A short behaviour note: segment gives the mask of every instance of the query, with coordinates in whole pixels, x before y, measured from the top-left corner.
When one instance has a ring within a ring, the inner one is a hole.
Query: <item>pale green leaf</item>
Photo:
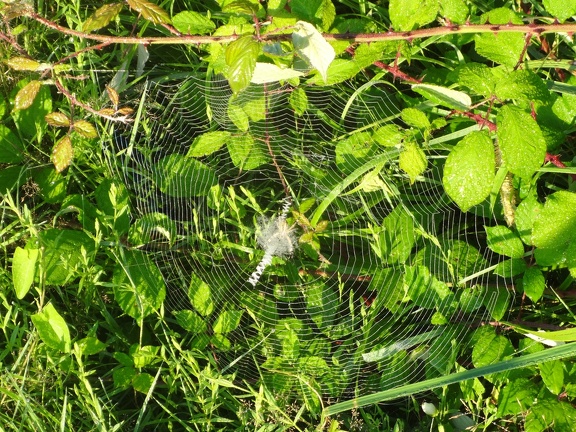
[[[211,315],[214,309],[214,304],[211,291],[210,286],[207,284],[196,275],[192,274],[188,291],[188,296],[195,310],[203,316],[207,316]]]
[[[491,69],[487,65],[478,63],[468,63],[459,67],[456,71],[457,79],[459,84],[468,88],[477,94],[487,97],[493,94],[496,84],[496,79],[492,73]]]
[[[335,57],[335,52],[331,45],[326,41],[322,35],[312,24],[302,21],[298,21],[295,26],[295,31],[292,35],[292,39],[294,47],[300,57],[304,59],[309,65],[317,70],[326,82],[328,69]]]
[[[452,23],[461,24],[466,22],[470,15],[469,8],[464,0],[440,0],[441,15],[447,19]]]
[[[401,113],[401,117],[404,122],[409,125],[421,129],[427,129],[431,126],[430,122],[426,116],[423,112],[415,108],[404,108]]]
[[[234,330],[238,327],[241,318],[243,314],[243,310],[228,310],[220,313],[213,326],[214,333],[219,334],[226,334]]]
[[[397,31],[407,31],[422,27],[434,21],[438,13],[439,5],[437,0],[391,0],[389,7],[390,20],[393,28]]]
[[[276,82],[304,76],[304,73],[288,68],[283,68],[271,63],[266,63],[256,62],[253,74],[250,81],[255,84],[260,84]]]
[[[35,71],[39,69],[41,65],[40,63],[34,60],[23,57],[12,57],[6,61],[9,67],[15,70],[22,71]]]
[[[453,148],[448,157],[444,168],[443,183],[446,192],[464,212],[485,200],[490,194],[495,174],[495,156],[492,141],[486,132],[472,132],[463,139]]]
[[[540,375],[544,383],[550,392],[555,395],[559,395],[563,388],[564,384],[564,366],[562,362],[558,360],[554,360],[547,362],[543,363],[538,366],[540,370]]]
[[[416,143],[409,141],[405,142],[403,150],[400,154],[399,159],[399,166],[409,177],[410,183],[414,183],[418,176],[420,176],[425,170],[427,166],[427,161],[425,153],[422,150]]]
[[[70,137],[67,135],[60,139],[54,147],[51,156],[51,160],[57,172],[61,172],[69,166],[72,160],[73,156],[73,149]]]
[[[41,340],[50,348],[64,352],[69,352],[71,347],[71,341],[69,329],[63,317],[58,312],[50,302],[38,313],[31,316],[32,321],[39,334]]]
[[[247,134],[248,135],[234,136],[227,142],[227,146],[231,159],[235,166],[243,170],[250,170],[255,169],[268,162],[269,157],[263,146],[259,141],[255,141],[253,137]]]
[[[30,249],[24,249],[20,247],[17,247],[14,253],[12,264],[12,278],[17,299],[22,299],[29,291],[33,283],[36,270],[36,265],[39,253],[39,249],[28,248]]]
[[[484,33],[475,36],[475,43],[476,51],[481,55],[497,63],[513,67],[517,64],[524,49],[524,35],[520,33],[508,33],[498,32],[496,33]],[[482,16],[482,23],[488,22],[493,25],[513,23],[511,24],[523,24],[522,18],[510,9],[506,8],[496,8],[487,13]]]
[[[426,98],[438,104],[451,108],[461,110],[468,110],[472,103],[471,98],[465,93],[440,86],[427,84],[417,84],[412,85],[412,89]]]
[[[388,124],[383,126],[379,128],[373,133],[372,137],[376,143],[382,146],[387,147],[392,147],[401,144],[405,136],[402,130],[397,126],[392,124]]]
[[[227,76],[230,86],[234,93],[238,93],[247,87],[250,83],[256,64],[256,60],[260,52],[261,46],[250,36],[243,36],[229,45],[226,49],[225,56],[227,66],[228,64]]]
[[[505,105],[500,110],[497,116],[497,128],[498,142],[502,155],[502,159],[509,171],[523,178],[530,178],[539,167],[543,164],[546,153],[546,143],[538,125],[530,114],[514,106]]]
[[[543,0],[542,4],[543,4],[547,12],[552,16],[558,19],[558,21],[562,23],[576,14],[576,2],[573,0]]]
[[[551,96],[546,84],[539,76],[530,70],[521,69],[513,71],[498,81],[494,92],[497,97],[502,100],[509,99],[517,99],[524,100],[529,102],[533,101],[545,104],[551,101]]]
[[[194,11],[184,11],[175,15],[172,19],[173,26],[180,32],[187,35],[201,35],[210,33],[216,29],[215,23],[206,16]]]

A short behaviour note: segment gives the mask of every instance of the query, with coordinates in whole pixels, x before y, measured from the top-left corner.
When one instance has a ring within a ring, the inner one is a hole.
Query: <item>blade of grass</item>
[[[540,352],[534,353],[489,365],[428,380],[360,397],[347,401],[335,404],[324,409],[323,416],[330,416],[350,410],[423,392],[436,388],[492,374],[511,370],[524,368],[553,360],[576,356],[576,343],[571,343],[550,348]]]

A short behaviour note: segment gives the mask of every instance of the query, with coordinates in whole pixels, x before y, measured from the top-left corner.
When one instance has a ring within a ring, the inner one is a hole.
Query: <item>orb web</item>
[[[222,371],[235,371],[244,380],[262,379],[277,392],[314,392],[336,400],[396,387],[451,372],[456,360],[465,350],[465,340],[495,305],[498,289],[504,282],[490,271],[499,259],[487,249],[482,227],[491,216],[484,206],[463,214],[447,198],[442,187],[442,168],[449,139],[436,139],[402,122],[403,96],[387,83],[367,80],[326,87],[283,84],[254,85],[234,96],[225,80],[194,76],[181,80],[147,83],[139,94],[139,108],[133,125],[116,128],[110,149],[111,163],[131,191],[134,219],[129,236],[130,247],[144,251],[162,273],[167,289],[165,308],[184,329],[185,347],[214,350]]]

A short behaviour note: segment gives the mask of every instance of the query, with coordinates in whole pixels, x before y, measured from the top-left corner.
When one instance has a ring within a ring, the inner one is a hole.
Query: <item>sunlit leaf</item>
[[[133,9],[139,13],[140,13],[143,18],[156,24],[166,24],[170,23],[170,18],[167,12],[163,9],[157,5],[153,3],[146,0],[127,0],[128,5]]]
[[[64,114],[60,112],[53,112],[46,115],[45,118],[46,121],[49,125],[57,127],[68,127],[70,124],[70,119]]]
[[[225,57],[228,67],[227,76],[230,86],[234,93],[238,93],[247,87],[250,83],[256,64],[256,60],[261,48],[259,44],[250,36],[244,36],[233,42],[226,48]]]
[[[58,141],[58,142],[54,147],[52,152],[51,159],[57,172],[61,172],[69,166],[73,158],[73,149],[70,137],[67,135]]]
[[[400,153],[399,160],[399,167],[409,176],[411,184],[412,182],[413,184],[417,177],[421,175],[426,170],[427,164],[426,155],[418,145],[411,141],[407,141],[404,145],[403,151]]]
[[[299,56],[303,58],[310,66],[318,70],[325,82],[327,81],[327,72],[330,65],[335,57],[335,52],[332,46],[326,41],[322,35],[312,24],[302,21],[298,21],[294,27],[295,31],[292,35],[292,39],[294,47]]]
[[[86,138],[97,138],[98,134],[93,124],[85,120],[78,120],[73,123],[74,132],[75,131]]]
[[[183,34],[192,35],[198,35],[207,34],[215,30],[216,26],[213,21],[206,16],[193,11],[184,11],[175,15],[172,19],[172,23],[177,30]]]
[[[13,69],[21,71],[36,71],[41,65],[40,63],[34,60],[23,57],[13,57],[8,59],[6,63]]]
[[[251,79],[251,82],[255,84],[261,84],[282,81],[303,76],[304,73],[288,68],[283,68],[271,63],[263,63],[257,62]]]
[[[124,6],[122,3],[111,3],[103,6],[96,10],[84,23],[82,28],[84,32],[90,32],[104,27],[108,25],[111,21],[115,19]]]
[[[15,97],[14,104],[14,108],[18,110],[22,110],[27,108],[31,106],[40,90],[41,86],[41,82],[37,80],[33,80],[26,84],[23,88],[19,90]]]
[[[17,299],[22,299],[29,291],[33,283],[36,271],[36,265],[39,253],[39,249],[31,248],[24,249],[18,246],[14,252],[12,264],[12,278]]]
[[[69,330],[65,320],[58,312],[50,302],[38,313],[31,316],[32,321],[39,334],[41,340],[50,348],[64,352],[69,352],[71,340]]]
[[[436,103],[450,108],[462,110],[468,110],[472,103],[471,98],[465,93],[448,88],[436,85],[424,84],[417,84],[412,85],[412,89],[426,98]]]
[[[119,104],[119,97],[118,93],[114,88],[107,85],[106,87],[106,91],[108,96],[114,107],[117,107]]]

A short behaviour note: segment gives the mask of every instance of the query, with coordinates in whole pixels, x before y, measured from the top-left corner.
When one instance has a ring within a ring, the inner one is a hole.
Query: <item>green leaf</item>
[[[64,352],[69,352],[71,347],[71,341],[68,327],[63,317],[59,314],[51,303],[49,303],[38,313],[31,316],[32,321],[39,334],[41,340],[50,348]]]
[[[486,33],[475,36],[475,41],[476,51],[481,55],[497,63],[513,67],[517,64],[524,49],[524,35],[520,33]],[[508,8],[497,8],[483,15],[481,21],[483,24],[487,22],[493,25],[504,25],[509,23],[516,24],[523,24],[522,20],[520,16]]]
[[[292,41],[295,49],[299,56],[305,60],[309,65],[317,70],[323,78],[326,83],[327,80],[327,72],[330,65],[335,57],[335,52],[331,45],[326,41],[322,35],[312,24],[302,21],[298,21],[294,27],[295,31],[292,35]]]
[[[133,377],[132,381],[132,385],[135,390],[141,393],[146,394],[148,393],[150,389],[154,382],[154,377],[147,373],[139,373]]]
[[[73,147],[70,138],[67,134],[55,145],[52,151],[51,160],[54,165],[55,170],[59,173],[61,172],[69,166],[72,160],[73,156]]]
[[[499,145],[502,155],[502,159],[509,171],[523,178],[529,179],[534,173],[543,164],[546,153],[546,143],[538,125],[530,114],[517,107],[513,106],[505,105],[500,110],[497,116],[498,135]]]
[[[187,154],[188,157],[200,157],[209,155],[220,149],[231,136],[230,132],[222,131],[211,131],[213,132],[208,132],[201,135],[194,140]]]
[[[392,27],[397,31],[408,31],[422,27],[434,21],[438,12],[438,1],[434,0],[390,0],[389,11]]]
[[[490,286],[486,288],[486,292],[483,297],[484,305],[494,320],[499,321],[509,312],[510,308],[509,304],[510,300],[510,295],[505,287],[494,287]]]
[[[189,310],[181,310],[172,312],[175,316],[178,324],[187,331],[196,334],[206,333],[207,327],[205,321],[197,314]]]
[[[253,170],[269,162],[269,156],[266,152],[261,142],[255,141],[251,134],[245,134],[247,135],[234,136],[228,141],[227,146],[231,159],[235,166],[243,170]]]
[[[540,77],[530,70],[521,69],[523,70],[515,70],[508,74],[502,79],[498,81],[495,90],[495,95],[501,99],[511,99],[524,100],[529,102],[534,101],[545,104],[551,101],[551,95],[545,83]]]
[[[549,12],[551,16],[557,18],[559,22],[563,22],[575,15],[576,15],[576,2],[568,0],[543,0],[542,4],[543,4],[545,9]]]
[[[182,155],[176,154],[172,154],[159,161],[155,168],[153,175],[154,180],[162,192],[174,197],[181,197],[204,196],[208,194],[211,187],[219,182],[213,169],[193,158],[188,158]]]
[[[81,273],[76,269],[84,260],[82,254],[82,248],[86,251],[88,258],[94,253],[94,242],[88,235],[81,231],[58,229],[48,229],[39,233],[38,243],[44,250],[42,258],[42,265],[44,269],[45,277],[45,282],[49,285],[62,285],[70,281],[71,277],[77,277]],[[35,242],[30,241],[27,247],[36,247]]]
[[[375,154],[376,148],[369,132],[356,132],[336,144],[336,155],[335,159],[337,167],[344,173],[351,173]]]
[[[468,110],[472,103],[470,97],[465,93],[440,86],[425,84],[414,84],[411,89],[420,94],[429,100],[437,104],[460,110]]]
[[[18,299],[22,299],[27,294],[33,283],[36,271],[36,265],[39,253],[39,250],[35,248],[24,249],[17,247],[14,253],[12,264],[12,278],[15,290],[16,296]]]
[[[288,101],[290,106],[294,111],[297,116],[302,116],[306,111],[308,107],[308,98],[304,89],[297,87],[290,94]]]
[[[114,295],[117,303],[126,314],[138,320],[142,319],[159,309],[166,295],[166,289],[163,277],[155,264],[148,259],[148,257],[139,251],[133,250],[124,250],[124,260],[115,266],[112,279],[114,286]]]
[[[468,63],[459,67],[456,71],[457,80],[460,85],[468,88],[475,93],[487,97],[491,96],[493,93],[497,82],[491,70],[487,65],[478,63]]]
[[[472,362],[476,368],[485,366],[496,363],[502,360],[506,357],[512,356],[514,352],[514,349],[511,343],[506,337],[495,334],[494,329],[486,329],[481,332],[481,335],[474,344],[472,354]]]
[[[427,165],[426,156],[422,149],[415,143],[411,141],[404,142],[404,147],[399,157],[399,166],[409,177],[411,185],[426,169]]]
[[[260,44],[253,40],[252,36],[247,35],[240,38],[230,44],[226,49],[225,56],[227,66],[228,64],[227,76],[230,86],[234,93],[238,93],[244,89],[249,85],[256,65],[256,61],[261,49]]]
[[[522,285],[523,289],[525,293],[533,302],[537,302],[542,296],[544,292],[545,286],[545,279],[540,269],[536,267],[529,267],[525,272],[523,276]]]
[[[52,111],[52,99],[50,90],[50,86],[42,85],[32,103],[27,109],[21,110],[14,110],[12,113],[12,118],[21,135],[27,138],[33,139],[39,142],[41,141],[47,128],[47,124],[44,120],[45,116]],[[18,83],[16,87],[15,92],[24,87],[28,82],[24,80]]]
[[[255,15],[258,11],[259,7],[257,3],[246,0],[236,0],[231,2],[227,3],[222,7],[222,11],[227,13],[242,14],[248,15],[250,16]]]
[[[187,35],[201,35],[210,33],[216,29],[215,23],[205,16],[199,13],[191,11],[184,11],[173,16],[172,21],[173,26],[180,32]]]
[[[170,24],[170,18],[167,12],[163,9],[157,5],[153,3],[146,0],[126,0],[129,6],[136,11],[141,14],[143,18],[156,24]]]
[[[576,211],[576,193],[565,191],[559,191],[547,197],[545,204],[540,213],[534,220],[532,239],[533,244],[538,248],[535,252],[537,263],[543,266],[548,266],[562,264],[570,267],[574,267],[576,263]]]
[[[87,33],[104,27],[108,25],[111,21],[115,19],[124,6],[122,3],[112,3],[103,6],[96,10],[84,23],[82,27],[83,31]]]
[[[414,226],[415,222],[410,214],[401,206],[397,206],[389,215],[385,217],[382,226],[382,231],[380,235],[381,259],[388,265],[404,263],[409,257],[416,240],[417,236],[414,230]]]
[[[78,120],[73,123],[73,128],[75,132],[86,138],[95,138],[99,136],[93,124],[85,120]]]
[[[210,286],[194,274],[192,274],[188,291],[188,297],[196,311],[203,316],[207,316],[211,315],[214,309],[214,304],[211,291]]]
[[[240,322],[240,320],[243,314],[243,310],[228,310],[220,313],[213,326],[214,333],[219,334],[225,334],[229,333],[237,328]]]
[[[538,392],[537,388],[532,381],[525,378],[519,378],[509,383],[502,388],[498,397],[498,416],[501,417],[509,415],[516,415],[525,412],[534,402]]]
[[[563,389],[564,383],[564,367],[562,362],[558,360],[553,360],[539,365],[540,375],[546,386],[551,393],[555,395],[559,395]]]
[[[441,15],[453,23],[460,24],[465,23],[468,18],[470,14],[469,8],[463,0],[440,0],[441,12],[440,10]]]
[[[338,303],[338,298],[332,287],[327,284],[321,283],[309,284],[305,292],[304,291],[308,313],[318,328],[322,331],[328,330],[333,325],[336,318],[334,311],[334,305]]]
[[[75,344],[82,355],[93,355],[103,351],[106,349],[107,345],[95,337],[85,337],[85,338],[78,340]]]
[[[387,147],[392,147],[401,144],[405,136],[402,130],[398,126],[391,124],[383,126],[374,131],[372,137],[376,143],[382,146]]]
[[[324,31],[328,31],[334,21],[336,14],[335,8],[331,0],[290,0],[289,6],[293,15],[302,20],[312,24],[317,25]]]
[[[401,113],[401,117],[404,122],[409,125],[421,129],[427,129],[431,127],[430,122],[426,116],[423,112],[415,108],[404,108]]]
[[[39,69],[41,65],[40,63],[34,60],[24,57],[12,57],[6,61],[9,67],[15,70],[22,71],[35,71]]]
[[[0,125],[0,163],[18,163],[24,160],[24,146],[18,137],[7,127],[1,124]]]
[[[96,202],[98,207],[101,212],[112,220],[113,226],[118,235],[122,235],[128,232],[130,224],[129,203],[129,194],[124,184],[119,181],[111,179],[105,179],[100,183],[95,192]],[[102,220],[105,224],[110,222]]]
[[[288,68],[282,68],[274,64],[257,62],[251,79],[251,83],[256,84],[262,84],[288,80],[293,78],[297,78],[305,75],[304,73]]]
[[[515,213],[515,221],[516,229],[523,242],[527,245],[532,245],[532,232],[534,220],[535,220],[543,208],[543,204],[540,203],[535,195],[531,195],[523,200],[518,206]]]
[[[522,242],[518,236],[512,230],[505,226],[498,225],[493,227],[484,226],[487,236],[488,247],[493,251],[499,254],[513,258],[521,258],[524,254],[524,247]]]
[[[166,215],[162,213],[155,212],[146,214],[139,218],[132,224],[130,225],[128,239],[131,245],[136,247],[156,242],[173,245],[175,241],[178,230],[177,224]]]
[[[495,163],[494,146],[487,132],[471,132],[452,149],[446,161],[443,177],[443,184],[447,194],[464,212],[483,201],[490,195],[495,174]]]
[[[19,110],[27,109],[31,106],[40,90],[42,83],[37,80],[32,80],[19,90],[15,97],[14,102],[14,109]]]
[[[327,81],[319,74],[312,77],[307,81],[307,84],[318,85],[327,85],[329,86],[343,82],[357,75],[362,70],[354,60],[349,60],[337,58],[331,62],[327,70]]]
[[[523,273],[526,271],[527,267],[525,260],[517,258],[499,262],[494,270],[494,274],[502,277],[508,279]]]

